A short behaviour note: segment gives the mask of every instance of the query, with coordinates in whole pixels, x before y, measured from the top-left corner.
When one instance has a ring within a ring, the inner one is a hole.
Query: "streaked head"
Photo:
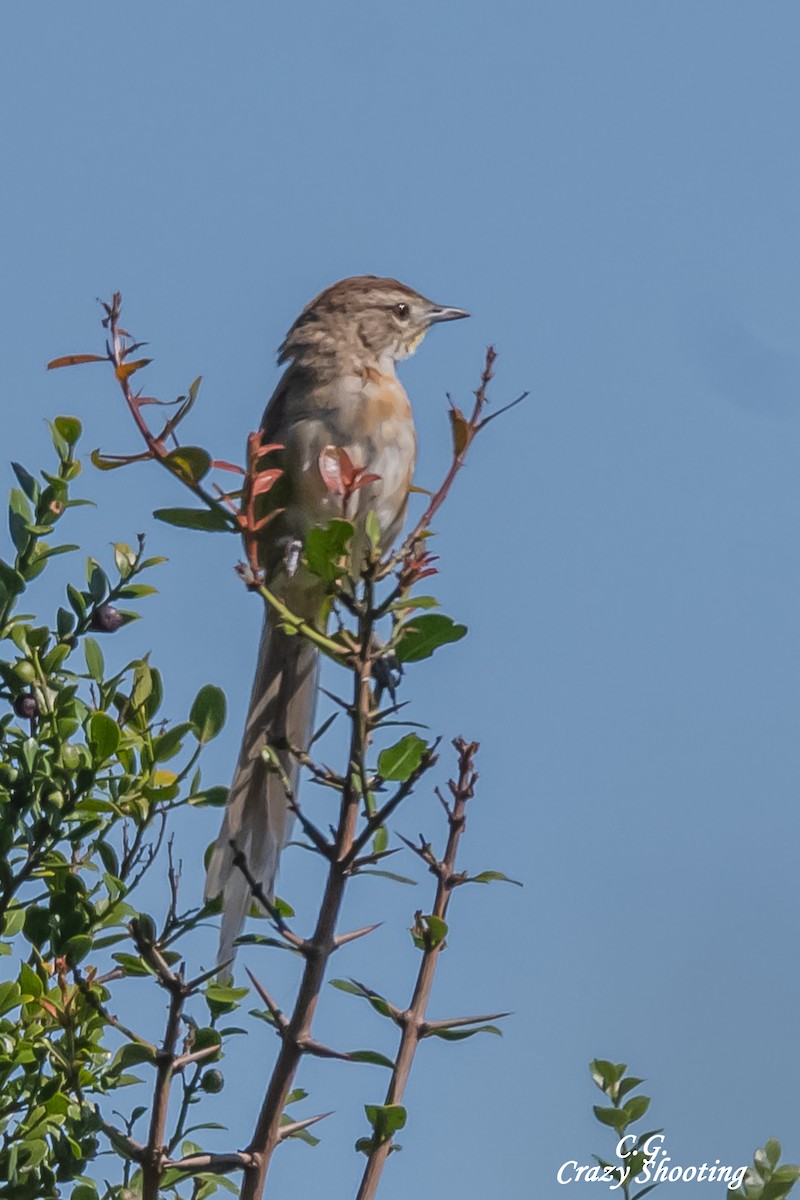
[[[361,354],[375,360],[389,357],[396,362],[412,354],[434,323],[464,318],[469,315],[466,311],[436,304],[394,279],[371,276],[358,276],[343,279],[320,293],[303,311],[289,331],[279,353],[279,361],[307,362],[316,355],[326,358],[343,354]]]

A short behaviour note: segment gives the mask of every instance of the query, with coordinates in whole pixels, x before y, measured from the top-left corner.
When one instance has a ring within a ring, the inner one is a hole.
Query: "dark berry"
[[[29,720],[36,718],[39,713],[39,706],[35,696],[28,694],[22,694],[15,699],[14,704],[14,710],[19,717]]]
[[[113,606],[109,604],[104,604],[95,609],[92,613],[90,624],[93,631],[108,633],[116,632],[124,623],[125,619],[121,613]]]

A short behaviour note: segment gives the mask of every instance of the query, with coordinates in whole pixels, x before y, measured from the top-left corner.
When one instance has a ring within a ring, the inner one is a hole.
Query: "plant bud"
[[[125,623],[125,619],[118,609],[110,604],[103,604],[92,612],[90,623],[92,629],[97,632],[114,633]]]

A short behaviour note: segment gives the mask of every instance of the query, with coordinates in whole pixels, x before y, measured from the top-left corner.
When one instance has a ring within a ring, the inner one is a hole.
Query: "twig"
[[[235,839],[230,839],[230,845],[234,852],[233,860],[233,866],[240,870],[245,877],[253,897],[269,914],[277,931],[286,942],[299,952],[305,954],[307,950],[307,943],[305,939],[292,931],[286,923],[278,908],[266,894],[261,884],[251,872],[245,855],[239,848]]]
[[[424,948],[411,1003],[403,1015],[399,1048],[385,1100],[385,1105],[399,1105],[402,1101],[413,1061],[419,1042],[431,1028],[425,1015],[439,957],[445,941],[428,944]],[[448,837],[431,916],[444,920],[452,891],[448,881],[454,875],[459,842],[464,830],[466,803],[473,795],[477,776],[474,769],[474,759],[479,744],[459,738],[453,742],[458,755],[458,780],[450,785],[454,798],[452,811],[448,816]],[[373,1137],[356,1200],[373,1200],[392,1144],[391,1137],[381,1141]]]
[[[187,995],[186,987],[181,973],[173,972],[144,930],[138,920],[132,920],[130,928],[137,950],[156,975],[159,983],[169,994],[169,1008],[162,1045],[156,1056],[156,1073],[148,1137],[142,1160],[142,1200],[159,1200],[160,1184],[165,1169],[166,1153],[165,1136],[171,1084],[177,1058],[176,1049],[183,1009]]]
[[[419,765],[412,773],[407,780],[403,781],[391,798],[367,820],[361,833],[354,840],[345,861],[349,866],[377,830],[382,827],[395,810],[412,791],[419,780],[437,761],[437,750],[442,738],[437,738],[435,742],[423,752]]]
[[[191,1175],[200,1172],[218,1174],[227,1174],[233,1171],[246,1168],[252,1165],[252,1156],[244,1152],[237,1151],[225,1153],[204,1153],[191,1155],[178,1160],[168,1159],[163,1163],[164,1170],[172,1169],[185,1171]]]

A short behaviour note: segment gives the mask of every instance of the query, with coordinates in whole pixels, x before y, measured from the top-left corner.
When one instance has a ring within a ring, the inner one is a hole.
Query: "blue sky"
[[[645,1077],[674,1162],[745,1161],[767,1136],[781,1137],[787,1157],[798,1159],[797,801],[800,688],[798,509],[800,279],[797,46],[800,12],[790,0],[562,0],[267,4],[174,0],[168,5],[4,6],[0,19],[3,183],[0,398],[5,416],[2,458],[36,463],[46,452],[45,418],[68,411],[84,420],[87,448],[137,449],[126,415],[103,371],[43,372],[49,357],[99,347],[97,297],[123,291],[129,328],[152,343],[149,386],[167,398],[205,376],[191,439],[236,459],[277,378],[273,352],[298,309],[323,286],[348,273],[392,274],[443,303],[469,308],[472,320],[437,330],[403,371],[421,435],[420,483],[435,482],[449,452],[445,392],[467,404],[488,342],[499,348],[495,403],[529,389],[530,400],[487,431],[439,522],[437,595],[471,636],[413,672],[407,694],[436,731],[479,738],[481,775],[464,861],[524,879],[525,891],[496,887],[459,896],[433,1007],[439,1013],[513,1008],[504,1038],[423,1047],[409,1095],[410,1122],[382,1195],[558,1196],[557,1166],[611,1148],[593,1120],[586,1062],[596,1055],[624,1060]],[[209,779],[228,780],[248,694],[260,613],[233,576],[234,544],[158,527],[150,511],[181,498],[154,469],[100,476],[90,468],[82,490],[100,503],[74,520],[87,552],[146,530],[152,551],[170,555],[144,621],[118,637],[121,659],[149,648],[171,682],[167,706],[179,717],[202,682],[215,681],[229,692],[230,726],[208,756]],[[336,1108],[316,1152],[290,1145],[275,1169],[276,1194],[355,1189],[362,1102],[381,1098],[379,1068],[308,1071],[316,1109]],[[383,941],[335,965],[401,998],[415,962],[405,929],[425,893],[378,884],[354,899],[348,917],[380,913]],[[273,1044],[257,1030],[228,1072],[225,1116],[241,1130]],[[383,1035],[345,996],[329,995],[320,1032],[341,1045]],[[199,861],[218,819],[208,811],[180,828],[187,889],[199,889]],[[319,882],[306,855],[287,855],[280,890],[309,915]],[[421,793],[399,830],[436,829],[436,805]],[[290,968],[254,961],[288,995]]]

